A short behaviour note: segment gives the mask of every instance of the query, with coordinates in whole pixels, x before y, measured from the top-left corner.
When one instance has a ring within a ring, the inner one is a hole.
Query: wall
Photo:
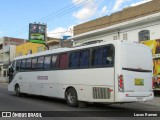
[[[150,38],[151,40],[155,39],[159,39],[160,37],[160,33],[159,35],[160,29],[160,21],[158,20],[156,21],[152,21],[147,23],[139,24],[133,26],[129,26],[124,28],[119,27],[119,29],[114,31],[109,31],[104,33],[104,32],[101,34],[95,35],[93,34],[90,36],[89,37],[87,36],[81,39],[82,38],[80,38],[76,40],[75,39],[75,44],[76,46],[88,41],[102,40],[105,41],[109,40],[113,40],[114,36],[118,36],[119,34],[119,38],[116,40],[126,40],[124,39],[123,38],[123,34],[127,34],[127,39],[128,41],[139,42],[139,38],[138,33],[143,30],[149,30],[150,32]]]
[[[43,46],[42,47],[43,52],[45,49],[45,45],[41,44],[33,43],[30,42],[23,44],[16,47],[16,56],[21,56],[19,54],[21,51],[22,55],[27,55],[28,54],[28,50],[32,50],[32,54],[35,53],[39,52],[38,51],[38,47],[39,47]]]
[[[153,0],[150,2],[148,2],[144,4],[139,5],[134,7],[130,7],[118,12],[114,13],[109,16],[105,16],[94,20],[92,21],[87,22],[76,26],[75,25],[73,33],[75,37],[76,34],[77,35],[91,31],[110,26],[123,22],[131,20],[142,17],[152,14],[160,12],[160,0]]]

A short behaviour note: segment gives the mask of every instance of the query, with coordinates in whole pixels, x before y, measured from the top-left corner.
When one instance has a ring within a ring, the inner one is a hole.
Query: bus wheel
[[[16,85],[15,88],[15,92],[16,96],[20,97],[21,96],[20,89],[19,85]]]
[[[69,88],[66,92],[66,100],[67,104],[73,107],[76,107],[78,104],[78,99],[76,90],[73,88]]]

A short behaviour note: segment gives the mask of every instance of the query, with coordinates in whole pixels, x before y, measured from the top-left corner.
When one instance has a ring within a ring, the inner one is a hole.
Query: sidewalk
[[[0,77],[0,83],[8,83],[8,77]]]

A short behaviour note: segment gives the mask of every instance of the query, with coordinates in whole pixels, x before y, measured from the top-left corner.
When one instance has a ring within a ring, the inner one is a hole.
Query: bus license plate
[[[140,86],[144,86],[144,79],[137,79],[136,77],[135,81],[135,85]]]

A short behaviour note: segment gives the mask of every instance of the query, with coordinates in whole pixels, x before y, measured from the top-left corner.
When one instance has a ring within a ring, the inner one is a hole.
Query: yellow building
[[[37,53],[43,51],[47,50],[46,49],[46,46],[42,44],[28,42],[27,43],[20,45],[16,47],[16,56],[21,56],[29,54]]]

